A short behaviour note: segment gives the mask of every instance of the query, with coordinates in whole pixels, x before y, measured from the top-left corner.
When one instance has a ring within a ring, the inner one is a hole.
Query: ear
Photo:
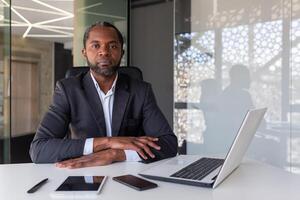
[[[82,55],[86,58],[87,58],[86,51],[86,49],[84,47],[81,52],[82,52]]]
[[[123,48],[121,54],[123,55],[121,56],[122,58],[125,52]]]

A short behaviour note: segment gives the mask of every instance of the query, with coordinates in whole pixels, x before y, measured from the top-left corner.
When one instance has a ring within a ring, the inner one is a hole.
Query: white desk
[[[60,169],[51,164],[22,164],[0,165],[0,199],[7,200],[19,199],[17,200],[34,199],[43,200],[52,199],[50,195],[67,176],[74,175],[108,175],[109,177],[101,193],[97,199],[110,200],[126,199],[135,200],[135,199],[142,200],[165,199],[176,200],[190,200],[194,199],[201,200],[219,199],[238,200],[282,200],[286,199],[293,200],[300,200],[300,176],[289,173],[277,168],[253,161],[244,161],[238,169],[233,172],[224,182],[215,189],[211,189],[164,182],[159,181],[155,181],[160,187],[147,191],[139,192],[113,181],[110,177],[126,174],[136,174],[142,170],[158,163],[147,164],[137,163],[117,163],[107,166],[78,169],[74,170],[64,169]],[[46,184],[36,192],[32,194],[27,194],[26,191],[35,184],[46,177],[50,178],[47,184]]]

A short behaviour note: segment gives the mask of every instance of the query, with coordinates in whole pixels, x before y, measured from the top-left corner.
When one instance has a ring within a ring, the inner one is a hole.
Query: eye
[[[118,47],[118,45],[116,44],[110,44],[109,48],[110,46],[110,49],[117,49]]]
[[[95,49],[101,48],[100,47],[100,45],[96,43],[94,45],[93,43],[91,47]]]

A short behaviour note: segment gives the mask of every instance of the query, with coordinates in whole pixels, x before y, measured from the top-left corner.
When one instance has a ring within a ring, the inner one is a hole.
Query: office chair
[[[143,78],[142,71],[138,68],[134,66],[120,66],[118,70],[119,73],[125,74],[132,78],[139,80],[143,80]],[[72,77],[80,74],[81,73],[85,73],[89,71],[89,67],[85,66],[82,66],[78,67],[73,67],[68,69],[65,75],[65,78]]]

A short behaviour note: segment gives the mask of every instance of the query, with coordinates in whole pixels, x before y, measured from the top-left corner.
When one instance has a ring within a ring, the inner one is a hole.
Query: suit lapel
[[[89,104],[91,111],[99,129],[101,136],[106,136],[106,127],[103,109],[102,104],[96,89],[93,81],[91,77],[90,72],[88,72],[85,76],[83,80],[83,85],[87,100]]]
[[[124,115],[126,108],[130,95],[128,91],[127,92],[128,87],[128,83],[126,79],[126,77],[122,76],[123,75],[119,73],[119,76],[116,84],[116,88],[114,96],[114,101],[112,119],[112,136],[117,136],[119,132],[121,124],[123,120]]]

